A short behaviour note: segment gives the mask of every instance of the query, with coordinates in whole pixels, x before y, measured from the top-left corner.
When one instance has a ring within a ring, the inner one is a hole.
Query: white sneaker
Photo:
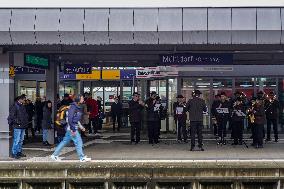
[[[62,160],[58,157],[60,156],[51,155],[50,158],[55,161],[60,161]]]
[[[91,158],[90,158],[86,156],[85,156],[79,160],[81,161],[79,162],[87,162],[91,161]]]

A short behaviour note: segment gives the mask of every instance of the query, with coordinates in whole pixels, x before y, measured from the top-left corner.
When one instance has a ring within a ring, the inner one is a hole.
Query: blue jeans
[[[46,142],[47,141],[48,133],[48,129],[44,129],[42,130],[43,142]]]
[[[17,155],[17,154],[22,152],[23,140],[24,142],[25,129],[14,129],[13,138],[13,142],[12,153],[13,155]]]
[[[72,140],[74,142],[78,157],[80,158],[78,159],[82,159],[84,157],[83,148],[83,144],[81,136],[78,131],[77,129],[75,136],[73,136],[71,135],[71,131],[69,130],[67,130],[62,142],[57,146],[55,152],[53,154],[54,156],[58,156],[63,148],[65,146]]]

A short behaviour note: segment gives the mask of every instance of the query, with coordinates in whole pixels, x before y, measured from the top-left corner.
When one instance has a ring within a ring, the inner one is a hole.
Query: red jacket
[[[86,103],[88,110],[90,113],[89,118],[94,118],[98,116],[98,104],[96,100],[89,98],[86,100]]]

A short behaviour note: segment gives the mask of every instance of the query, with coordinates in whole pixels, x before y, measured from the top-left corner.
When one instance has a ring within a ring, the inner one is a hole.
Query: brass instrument
[[[255,103],[252,103],[252,107],[248,109],[247,114],[248,112],[248,116],[249,118],[251,123],[254,123],[255,121],[255,116],[253,112]]]

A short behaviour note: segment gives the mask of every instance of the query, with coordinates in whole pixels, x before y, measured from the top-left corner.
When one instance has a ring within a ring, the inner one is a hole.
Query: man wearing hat
[[[140,100],[140,94],[136,92],[134,92],[132,98],[132,99],[129,103],[129,119],[131,126],[131,143],[134,142],[137,144],[140,142],[140,136],[141,124],[141,120],[142,116],[141,113],[144,107],[144,105],[143,101]],[[134,135],[137,138],[135,139],[134,140]]]
[[[182,95],[178,95],[177,98],[177,103],[176,103],[174,111],[176,123],[177,123],[177,131],[178,137],[177,135],[178,142],[180,142],[182,141],[181,134],[182,132],[184,142],[187,143],[187,138],[186,121],[187,117],[186,112],[187,111],[186,107],[186,103],[184,101],[184,97]]]
[[[200,98],[201,93],[202,94],[199,90],[196,90],[192,92],[192,96],[193,98],[188,101],[187,105],[187,109],[189,112],[190,127],[191,139],[191,146],[190,151],[193,151],[195,147],[195,136],[197,133],[198,139],[198,146],[201,151],[204,151],[203,147],[202,138],[203,116],[203,112],[207,112],[207,108],[204,100]]]
[[[155,142],[156,144],[159,142],[158,139],[158,123],[160,119],[159,114],[160,107],[156,100],[157,95],[158,94],[154,91],[150,93],[150,97],[146,100],[145,105],[146,110],[147,114],[147,120],[148,132],[149,144],[152,144],[152,146]]]
[[[266,141],[271,141],[270,135],[271,129],[271,124],[273,125],[274,137],[275,142],[278,142],[278,126],[277,121],[279,109],[279,103],[276,98],[274,92],[270,92],[267,100],[265,100],[264,106],[266,115],[267,125],[267,136]]]

